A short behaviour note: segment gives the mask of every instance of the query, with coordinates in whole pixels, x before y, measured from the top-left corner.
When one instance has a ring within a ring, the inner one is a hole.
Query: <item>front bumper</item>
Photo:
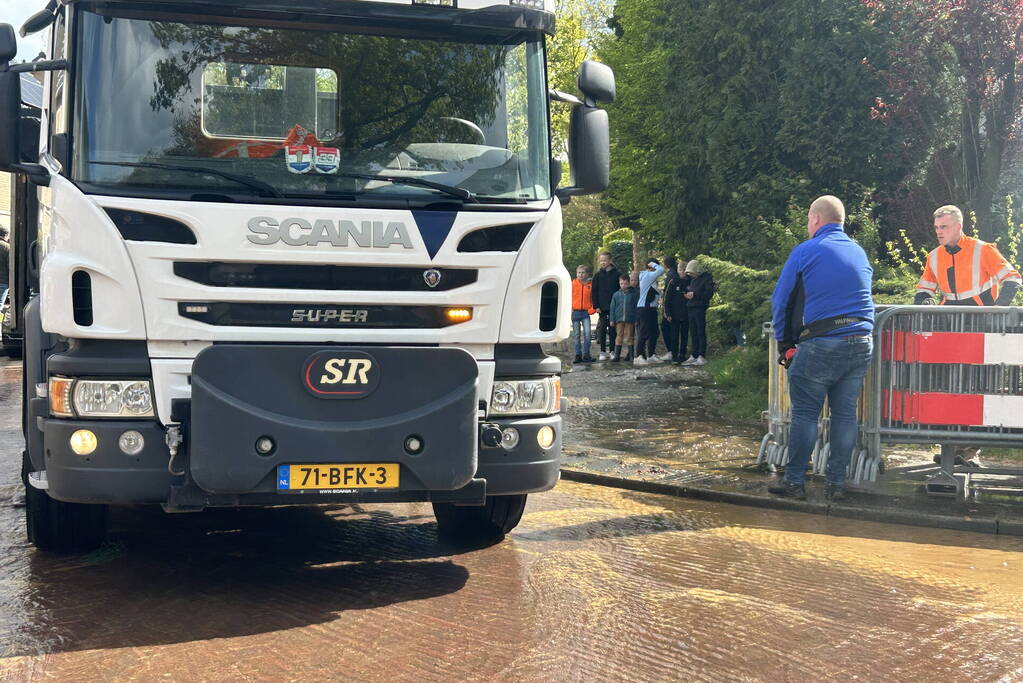
[[[476,365],[471,356],[456,348],[343,347],[346,352],[366,352],[385,369],[371,394],[356,400],[324,400],[294,380],[305,362],[325,347],[257,345],[219,345],[202,352],[193,367],[191,400],[176,405],[175,421],[180,421],[184,440],[172,462],[164,427],[156,421],[38,418],[50,496],[62,501],[117,504],[160,503],[173,510],[191,510],[211,506],[269,505],[293,503],[443,501],[480,505],[486,496],[535,492],[552,488],[558,480],[561,448],[561,416],[485,420],[486,424],[517,428],[520,438],[516,448],[486,447],[481,442],[476,395]],[[337,491],[278,491],[276,471],[283,464],[397,463],[400,467],[400,488]],[[99,446],[88,456],[75,455],[69,447],[70,435],[79,428],[95,432]],[[141,432],[146,443],[139,455],[126,456],[117,445],[120,434],[129,429]],[[555,440],[547,450],[538,446],[537,433],[544,425],[554,429]],[[407,453],[404,443],[413,434],[426,443],[421,453]],[[253,445],[266,435],[276,444],[272,453],[259,454]]]
[[[188,474],[173,476],[168,469],[169,455],[163,426],[155,422],[80,420],[42,418],[38,422],[43,434],[49,494],[56,499],[69,502],[117,504],[163,504],[175,510],[200,509],[204,507],[325,503],[445,501],[471,503],[481,502],[483,495],[507,495],[550,490],[560,478],[562,417],[554,415],[549,417],[491,420],[487,421],[502,428],[515,427],[521,436],[518,446],[511,450],[480,445],[477,469],[466,485],[454,490],[430,490],[407,488],[395,491],[367,491],[344,494],[282,494],[268,489],[227,494],[204,490]],[[78,429],[89,429],[97,435],[98,447],[90,456],[77,456],[69,447],[70,436]],[[139,431],[145,439],[145,447],[137,456],[127,456],[116,446],[119,436],[128,429]],[[554,428],[555,440],[549,449],[540,448],[535,437],[542,425]],[[182,467],[189,459],[187,443],[175,461],[175,467]]]

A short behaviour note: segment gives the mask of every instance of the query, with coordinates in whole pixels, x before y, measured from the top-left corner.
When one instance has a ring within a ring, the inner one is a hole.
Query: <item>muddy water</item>
[[[586,366],[577,365],[563,377],[563,389],[571,407],[564,415],[566,423],[565,444],[568,451],[598,453],[604,449],[626,460],[640,458],[645,462],[724,470],[737,468],[755,461],[762,433],[761,427],[754,423],[738,425],[721,419],[718,409],[721,398],[711,386],[710,378],[701,370],[661,365],[638,369],[629,364],[600,363]]]
[[[784,680],[857,677],[869,680],[1019,680],[1023,673],[1023,539],[884,525],[687,501],[563,482],[552,492],[532,497],[522,524],[503,543],[483,550],[461,551],[438,544],[428,505],[333,506],[167,516],[154,509],[121,510],[113,515],[111,541],[97,552],[72,559],[36,554],[23,543],[22,510],[11,505],[19,489],[11,429],[18,417],[9,397],[0,403],[0,664],[0,679],[117,680],[510,680]]]

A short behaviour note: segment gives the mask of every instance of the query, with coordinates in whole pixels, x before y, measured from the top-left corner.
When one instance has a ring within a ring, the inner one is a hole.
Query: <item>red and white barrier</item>
[[[1006,395],[958,394],[927,392],[884,391],[882,398],[882,414],[886,418],[907,424],[977,426],[1013,428],[1023,428],[1023,396]]]
[[[940,332],[930,332],[914,333],[897,331],[893,333],[885,332],[882,336],[882,360],[933,364],[1006,365],[1023,365],[1023,335],[1012,334]]]

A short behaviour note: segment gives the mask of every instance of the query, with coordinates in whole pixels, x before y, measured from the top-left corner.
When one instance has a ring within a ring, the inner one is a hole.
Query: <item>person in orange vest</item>
[[[572,282],[572,312],[571,316],[575,346],[575,357],[573,363],[589,363],[594,361],[590,355],[591,333],[591,322],[590,317],[595,311],[592,304],[592,288],[591,269],[585,265],[578,265],[576,272],[576,278]]]
[[[934,227],[939,246],[929,253],[924,271],[917,285],[915,304],[930,304],[935,293],[941,294],[941,305],[964,305],[973,306],[1010,305],[1021,284],[1021,275],[1000,253],[995,245],[963,234],[963,213],[955,205],[939,207],[934,213]]]
[[[1002,256],[995,245],[963,234],[963,214],[955,205],[945,205],[934,211],[934,227],[939,246],[929,253],[924,271],[918,283],[914,304],[933,304],[933,294],[941,295],[941,305],[975,306],[1010,305],[1021,285],[1020,273]],[[956,449],[955,464],[980,467],[979,448],[959,445]],[[940,463],[940,455],[934,455],[934,461]]]

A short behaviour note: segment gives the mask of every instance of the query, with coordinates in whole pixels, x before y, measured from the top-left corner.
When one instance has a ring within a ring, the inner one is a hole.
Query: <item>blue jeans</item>
[[[571,315],[573,335],[575,342],[575,351],[576,355],[589,356],[590,352],[591,338],[591,322],[589,313],[584,310],[573,310]]]
[[[817,438],[818,422],[825,398],[828,399],[830,414],[830,452],[827,463],[826,476],[828,483],[839,485],[844,483],[851,454],[856,445],[858,432],[857,404],[872,353],[872,338],[867,337],[821,337],[808,340],[800,344],[788,372],[788,377],[792,419],[790,428],[789,461],[785,468],[785,480],[790,484],[803,485],[810,456]]]

